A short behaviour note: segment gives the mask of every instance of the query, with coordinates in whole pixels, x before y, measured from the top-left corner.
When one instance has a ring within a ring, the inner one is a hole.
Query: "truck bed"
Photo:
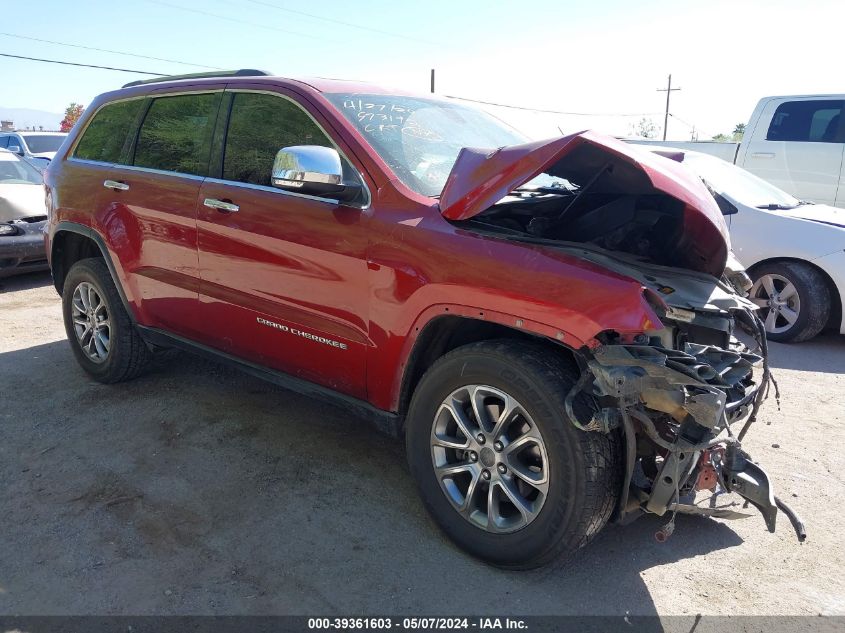
[[[712,155],[732,163],[735,162],[740,143],[736,142],[700,141],[669,141],[647,140],[625,140],[630,143],[651,146],[662,146],[695,151]]]

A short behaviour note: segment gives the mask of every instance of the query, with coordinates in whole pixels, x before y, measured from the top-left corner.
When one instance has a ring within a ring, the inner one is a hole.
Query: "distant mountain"
[[[64,115],[45,111],[23,108],[9,108],[0,106],[0,120],[4,121],[8,120],[12,121],[17,129],[28,129],[33,127],[37,130],[40,126],[45,130],[58,130]]]

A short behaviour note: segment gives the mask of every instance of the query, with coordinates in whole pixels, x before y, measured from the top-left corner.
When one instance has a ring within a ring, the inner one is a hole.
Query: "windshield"
[[[50,152],[56,152],[59,148],[66,137],[63,135],[22,135],[31,153],[36,154]]]
[[[9,184],[42,184],[43,180],[40,172],[28,163],[8,151],[0,150],[0,185]]]
[[[352,123],[396,174],[402,182],[415,191],[428,196],[439,196],[462,147],[488,148],[492,149],[527,142],[526,138],[499,120],[479,110],[450,102],[431,99],[392,95],[342,94],[326,94],[329,100]]]
[[[790,209],[799,205],[801,201],[754,175],[734,165],[716,157],[686,153],[683,162],[708,184],[717,194],[721,194],[746,206],[757,207],[768,207]]]

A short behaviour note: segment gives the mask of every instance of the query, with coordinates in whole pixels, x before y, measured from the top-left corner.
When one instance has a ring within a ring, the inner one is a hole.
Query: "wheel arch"
[[[831,298],[830,315],[827,323],[825,329],[835,327],[838,331],[842,318],[843,297],[841,297],[837,287],[830,275],[822,268],[808,260],[794,257],[770,257],[756,262],[748,268],[748,273],[753,279],[754,275],[754,271],[767,264],[784,263],[792,263],[805,265],[820,273],[828,288]]]
[[[398,392],[395,396],[396,409],[400,416],[402,428],[412,395],[421,378],[434,362],[447,353],[466,344],[488,340],[511,339],[540,342],[560,352],[562,362],[577,363],[578,354],[574,349],[560,341],[532,330],[507,325],[494,321],[457,314],[441,314],[416,327],[414,341],[404,363]]]
[[[50,241],[50,264],[54,285],[58,293],[62,294],[65,280],[70,269],[76,262],[88,258],[102,258],[106,265],[113,280],[124,307],[132,322],[136,323],[135,314],[127,298],[104,239],[95,231],[87,226],[73,222],[63,221],[57,225]]]

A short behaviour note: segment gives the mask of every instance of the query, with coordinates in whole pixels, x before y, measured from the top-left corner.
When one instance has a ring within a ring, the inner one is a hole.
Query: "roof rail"
[[[131,81],[121,87],[126,88],[136,86],[178,80],[223,77],[267,76],[273,75],[266,71],[251,69],[239,69],[238,70],[203,72],[178,75],[163,76],[151,79]]]

